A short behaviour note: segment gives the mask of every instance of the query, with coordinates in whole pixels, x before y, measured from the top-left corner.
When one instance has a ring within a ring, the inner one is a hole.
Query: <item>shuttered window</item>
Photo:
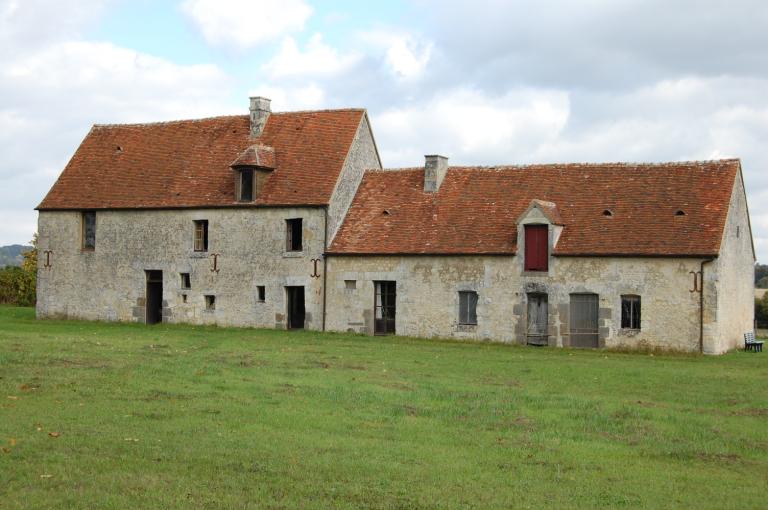
[[[524,267],[526,271],[548,271],[548,225],[524,225],[525,239],[525,256]]]
[[[286,219],[286,251],[302,251],[302,233],[303,229],[302,224],[302,218]]]
[[[478,294],[473,291],[459,291],[459,324],[468,325],[477,325],[477,317],[476,310],[478,299]]]

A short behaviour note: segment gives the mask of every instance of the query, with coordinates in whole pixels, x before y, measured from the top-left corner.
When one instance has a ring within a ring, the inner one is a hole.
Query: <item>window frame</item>
[[[216,296],[211,294],[206,294],[205,296],[204,294],[205,311],[212,312],[216,310]]]
[[[286,222],[286,252],[303,252],[303,218],[290,218],[285,220]],[[298,244],[296,241],[296,234],[298,234]]]
[[[477,313],[477,307],[479,300],[479,295],[477,291],[471,290],[463,290],[458,291],[459,299],[459,311],[458,324],[462,326],[475,326],[478,324]],[[474,301],[470,298],[474,296]]]
[[[257,294],[256,298],[258,303],[264,303],[266,300],[266,289],[264,285],[259,285],[255,288],[257,288]]]
[[[642,301],[640,295],[632,294],[621,295],[621,330],[637,331],[641,331],[642,317]],[[629,305],[625,306],[625,301]]]
[[[82,211],[81,216],[81,250],[88,252],[95,251],[96,243],[96,232],[97,224],[96,211]],[[88,218],[92,218],[92,239],[90,243],[88,241]]]
[[[523,229],[524,243],[524,270],[527,272],[549,272],[549,225],[545,224],[525,224]],[[540,253],[543,249],[544,254]]]
[[[194,220],[193,243],[193,250],[196,252],[207,252],[209,247],[209,223],[207,219],[202,219],[200,220]]]
[[[243,202],[253,202],[256,194],[255,186],[256,180],[256,174],[254,168],[241,168],[238,177],[239,183],[238,190],[239,192],[238,201]],[[250,176],[250,185],[246,187],[245,179],[246,175]],[[248,191],[249,197],[245,197],[246,190]]]
[[[189,272],[180,272],[181,288],[183,290],[187,290],[191,289],[191,276]]]

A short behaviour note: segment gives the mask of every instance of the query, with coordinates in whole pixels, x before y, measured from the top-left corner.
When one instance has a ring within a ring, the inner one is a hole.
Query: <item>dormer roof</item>
[[[234,168],[241,167],[255,167],[267,169],[275,169],[275,152],[273,148],[265,145],[258,144],[254,144],[241,153],[236,160],[232,162],[230,166]]]

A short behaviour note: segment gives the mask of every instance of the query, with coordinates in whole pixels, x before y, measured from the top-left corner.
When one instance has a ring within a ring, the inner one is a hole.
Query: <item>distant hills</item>
[[[0,247],[0,267],[11,266],[21,266],[23,259],[22,253],[31,249],[31,246],[18,245],[14,245],[4,246]]]

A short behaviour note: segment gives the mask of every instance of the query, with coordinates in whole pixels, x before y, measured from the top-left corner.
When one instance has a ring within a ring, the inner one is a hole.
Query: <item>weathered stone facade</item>
[[[163,270],[163,321],[234,326],[286,327],[285,286],[305,286],[306,328],[322,329],[322,280],[311,277],[314,259],[321,259],[324,247],[325,210],[320,208],[227,209],[119,211],[97,211],[97,245],[94,251],[82,251],[80,245],[81,216],[79,212],[41,212],[39,218],[39,245],[54,251],[51,269],[39,269],[37,317],[60,317],[99,320],[144,321],[146,293],[146,270]],[[286,219],[303,218],[303,251],[286,252]],[[194,219],[209,221],[209,243],[207,252],[193,251]],[[204,295],[216,296],[215,311],[205,310]],[[180,273],[190,273],[191,289],[182,289]],[[266,293],[264,303],[257,299],[257,286],[265,286]],[[213,254],[217,254],[217,272],[213,272]]]
[[[268,99],[252,98],[250,134],[256,138],[274,126],[277,150],[264,146],[271,160],[255,190],[273,189],[272,202],[238,203],[238,187],[214,204],[176,202],[203,186],[207,194],[222,197],[235,178],[227,164],[242,152],[243,139],[232,153],[213,144],[219,167],[203,169],[168,192],[162,185],[200,161],[192,146],[170,174],[157,180],[141,200],[115,194],[105,206],[73,206],[83,174],[92,175],[92,157],[115,163],[142,153],[140,147],[114,144],[147,126],[128,127],[115,134],[105,128],[91,133],[83,158],[76,157],[58,192],[47,197],[39,216],[39,250],[49,253],[50,267],[39,266],[37,316],[152,323],[159,308],[148,305],[160,298],[162,322],[274,328],[299,327],[376,334],[376,282],[395,282],[395,334],[515,343],[535,343],[561,347],[582,346],[584,328],[575,324],[574,316],[584,319],[584,302],[589,306],[589,343],[595,347],[658,348],[717,354],[742,346],[742,333],[752,328],[754,252],[740,165],[736,160],[702,165],[691,163],[669,168],[501,168],[451,170],[443,156],[428,156],[423,171],[380,172],[381,165],[367,113],[334,114],[334,121],[314,125],[337,149],[327,151],[314,133],[301,130],[324,112],[300,112],[295,119],[270,117]],[[621,216],[594,204],[592,187],[582,184],[598,170],[605,177],[615,177],[618,185],[601,198],[608,204],[620,193],[626,178],[636,182],[641,176],[659,189],[653,208],[644,201],[645,183],[619,205]],[[196,135],[198,143],[238,133],[238,121],[225,119],[172,125],[173,147],[189,148]],[[662,180],[673,170],[684,177],[718,175],[721,181],[706,181],[697,192],[686,189],[674,199],[694,214],[674,213],[664,201],[674,187]],[[530,186],[512,186],[509,180],[534,171],[556,176],[532,200],[512,206],[504,200],[516,192],[522,197]],[[565,176],[589,192],[575,204],[561,191],[559,203],[549,200]],[[644,214],[663,235],[660,242],[652,230],[625,242],[625,229],[643,230],[647,225],[632,216],[641,201]],[[96,211],[95,249],[83,249],[83,211]],[[724,195],[701,198],[702,190],[717,188],[738,164],[728,204]],[[674,235],[697,236],[696,228],[709,228],[706,242],[685,244],[691,252],[677,251]],[[125,161],[128,171],[152,177],[145,165],[157,164],[151,157]],[[473,205],[465,200],[467,190],[486,186],[474,201],[485,202],[483,213],[465,214]],[[196,246],[195,222],[207,220],[207,248]],[[287,221],[301,219],[301,249],[291,250],[289,239],[298,234]],[[528,244],[536,254],[536,265],[525,263],[527,229],[536,233]],[[296,287],[303,293],[300,314],[288,302]],[[332,128],[346,118],[346,147]],[[628,302],[636,307],[628,326],[622,319]],[[312,195],[314,185],[325,186],[325,196]],[[399,178],[400,189],[388,187],[393,176]],[[145,191],[133,178],[131,193]],[[610,255],[611,242],[626,250]],[[470,297],[478,301],[467,316]],[[292,155],[300,144],[304,158]],[[290,324],[289,314],[304,320]],[[569,242],[572,250],[557,251]]]

